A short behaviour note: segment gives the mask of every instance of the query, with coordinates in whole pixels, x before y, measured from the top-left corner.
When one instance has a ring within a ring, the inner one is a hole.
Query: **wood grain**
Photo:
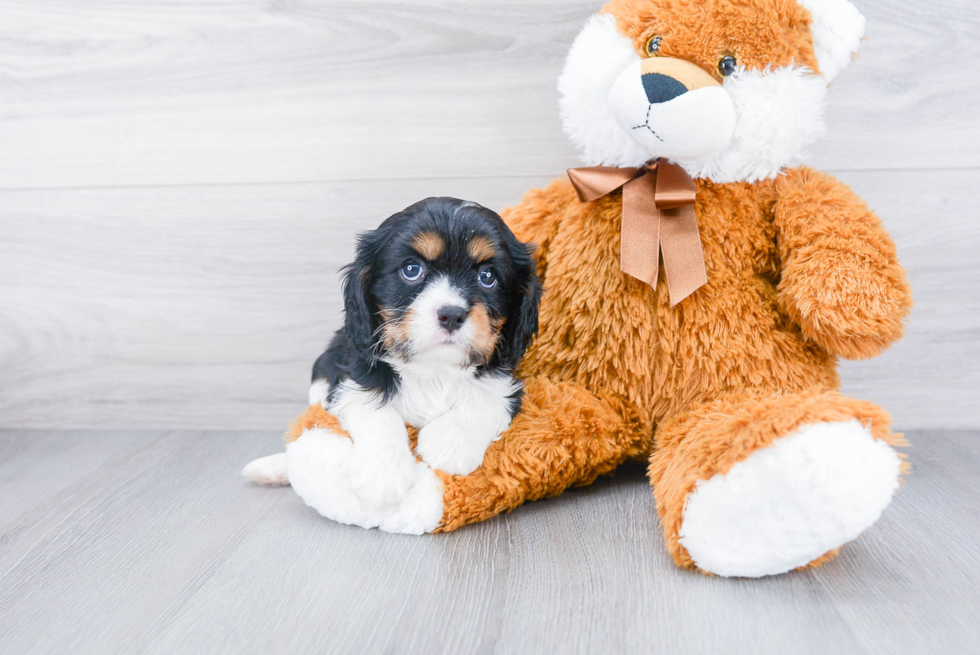
[[[915,469],[881,520],[825,567],[758,580],[712,578],[676,569],[664,549],[649,487],[641,467],[623,470],[618,476],[450,534],[410,537],[339,525],[319,517],[288,488],[253,488],[236,477],[242,463],[277,446],[275,434],[255,432],[0,432],[0,471],[18,470],[24,479],[45,478],[66,449],[101,451],[108,443],[129,445],[67,480],[53,495],[37,497],[0,477],[0,494],[18,510],[0,514],[0,652],[24,654],[66,652],[131,653],[373,652],[866,653],[976,652],[980,629],[975,617],[980,608],[980,499],[972,464],[980,455],[978,432],[910,433]]]
[[[569,42],[602,1],[441,3],[315,2],[264,3],[250,0],[159,2],[72,2],[68,0],[1,0],[0,11],[0,95],[2,99],[0,189],[354,180],[384,177],[409,178],[551,176],[577,161],[557,121],[556,83]],[[974,63],[980,55],[980,19],[971,0],[867,0],[858,3],[868,18],[868,35],[858,62],[835,81],[829,109],[827,137],[812,150],[814,165],[833,170],[980,167],[980,137],[975,109],[980,100]]]

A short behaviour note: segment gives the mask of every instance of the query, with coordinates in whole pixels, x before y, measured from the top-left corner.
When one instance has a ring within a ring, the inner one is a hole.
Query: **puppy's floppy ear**
[[[534,246],[522,243],[511,235],[507,240],[511,259],[516,271],[516,277],[514,285],[515,292],[508,318],[502,329],[499,351],[500,362],[502,366],[513,369],[517,366],[538,330],[538,319],[539,303],[542,292],[542,287],[537,277],[535,260],[533,256]]]
[[[356,349],[363,352],[373,352],[375,330],[377,326],[377,311],[372,291],[375,274],[374,265],[385,241],[380,229],[360,234],[357,240],[357,251],[354,261],[344,268],[344,327],[351,342]]]

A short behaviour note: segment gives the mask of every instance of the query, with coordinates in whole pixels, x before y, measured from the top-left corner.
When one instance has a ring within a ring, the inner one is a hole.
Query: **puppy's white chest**
[[[480,466],[489,445],[500,436],[510,423],[511,395],[517,391],[517,383],[509,376],[477,376],[474,369],[444,369],[431,376],[429,370],[416,370],[398,371],[403,380],[395,400],[396,407],[405,421],[419,429],[416,453],[431,467],[453,475],[467,475]]]
[[[472,372],[447,369],[437,371],[433,370],[417,370],[413,368],[398,371],[402,380],[393,404],[407,423],[419,429],[463,403],[469,398],[477,395]]]

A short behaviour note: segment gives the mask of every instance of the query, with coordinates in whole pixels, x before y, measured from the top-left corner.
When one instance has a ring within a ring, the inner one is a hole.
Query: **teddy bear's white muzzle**
[[[662,58],[659,70],[651,69],[651,59],[634,62],[618,76],[610,91],[609,100],[610,113],[636,144],[652,158],[663,157],[681,162],[699,159],[715,154],[728,146],[735,132],[736,120],[735,106],[727,92],[705,72],[696,69],[707,81],[688,69],[697,67],[687,62]]]

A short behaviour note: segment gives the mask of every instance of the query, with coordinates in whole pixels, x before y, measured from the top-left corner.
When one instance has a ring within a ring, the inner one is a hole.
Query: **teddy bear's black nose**
[[[654,104],[666,102],[686,93],[688,89],[680,82],[672,77],[659,73],[646,73],[641,76],[641,80],[649,103]]]

